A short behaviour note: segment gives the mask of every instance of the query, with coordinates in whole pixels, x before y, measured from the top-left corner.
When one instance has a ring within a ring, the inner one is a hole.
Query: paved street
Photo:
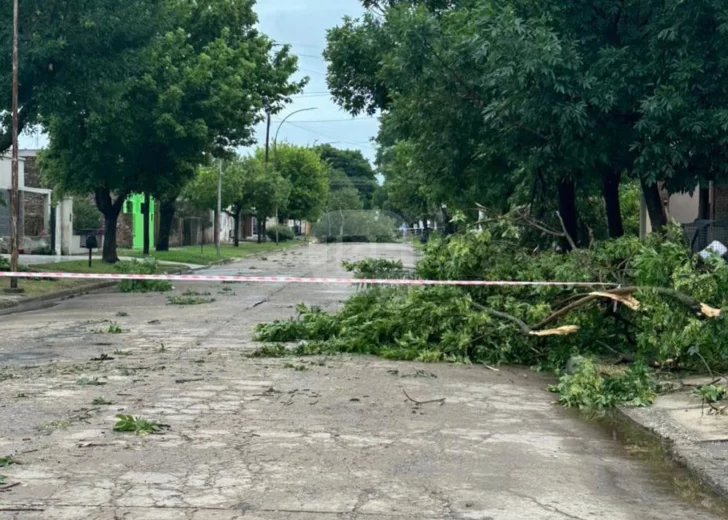
[[[187,290],[210,293],[215,302],[189,306],[167,305],[168,294],[121,294],[111,291],[72,299],[41,311],[0,316],[0,457],[13,455],[21,464],[0,468],[11,488],[0,493],[0,518],[31,520],[310,520],[314,519],[647,520],[702,520],[722,518],[699,507],[700,495],[689,504],[673,494],[672,476],[641,461],[601,429],[552,404],[545,377],[525,369],[488,370],[482,367],[401,363],[366,357],[256,359],[245,356],[257,346],[250,338],[253,324],[293,315],[299,300],[332,310],[354,289],[340,286],[217,284],[178,284],[175,295]],[[413,251],[405,245],[308,246],[228,265],[208,272],[326,276],[342,276],[341,260],[377,255],[413,263]],[[142,436],[111,431],[118,413],[137,415],[170,426],[162,435]],[[405,398],[403,390],[416,400],[446,399],[419,406]],[[124,331],[119,334],[107,333],[112,321]]]

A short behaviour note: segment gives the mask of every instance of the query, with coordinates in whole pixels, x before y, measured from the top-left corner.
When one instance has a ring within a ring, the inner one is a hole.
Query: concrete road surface
[[[391,362],[367,357],[255,359],[245,356],[257,345],[250,339],[253,324],[292,316],[296,302],[305,301],[332,310],[354,289],[342,286],[211,284],[185,284],[174,291],[209,292],[212,303],[190,306],[167,305],[167,294],[122,294],[110,292],[68,300],[46,310],[0,317],[0,457],[12,455],[19,464],[1,466],[0,519],[87,520],[310,520],[314,519],[647,520],[704,520],[722,517],[703,508],[702,494],[689,504],[673,494],[672,477],[641,462],[600,429],[553,405],[545,378],[527,370]],[[413,262],[413,251],[400,245],[307,246],[225,267],[226,272],[328,276],[341,276],[340,260],[376,255]],[[112,431],[118,413],[131,414],[169,426],[161,435],[142,436]],[[418,405],[406,398],[403,391],[419,402],[442,398],[446,401]],[[113,321],[124,331],[119,334],[107,333]]]

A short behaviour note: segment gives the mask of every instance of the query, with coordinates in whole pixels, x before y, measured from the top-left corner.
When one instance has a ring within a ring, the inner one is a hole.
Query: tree
[[[270,165],[271,169],[280,173],[291,185],[291,192],[286,204],[279,208],[279,215],[296,220],[306,220],[313,222],[317,220],[323,208],[329,188],[327,175],[329,169],[314,149],[286,144],[275,143],[271,152]],[[259,149],[256,153],[258,160],[264,161],[264,151]]]
[[[97,191],[97,202],[106,219],[106,235],[104,243],[104,261],[117,261],[115,237],[116,221],[124,199],[131,192],[151,193],[161,199],[163,222],[159,230],[168,233],[174,213],[173,204],[185,184],[193,174],[197,165],[207,163],[210,157],[229,156],[231,147],[251,144],[253,140],[252,127],[263,118],[262,110],[272,94],[283,97],[299,91],[304,82],[290,82],[290,75],[295,71],[296,60],[285,46],[271,58],[272,41],[255,29],[256,18],[249,0],[207,0],[194,2],[186,0],[172,5],[168,13],[171,29],[160,31],[151,44],[137,53],[126,81],[103,87],[87,95],[83,102],[68,107],[67,111],[50,119],[51,147],[56,156],[94,164],[95,168],[72,172],[68,161],[56,168],[58,183],[77,192],[90,189]],[[63,135],[91,125],[98,129],[93,141],[86,139],[82,131],[80,139],[68,140]],[[161,250],[168,246],[167,237],[161,237]],[[107,173],[117,169],[125,170],[113,174],[112,180]],[[100,157],[98,149],[111,149]],[[114,102],[114,110],[107,110],[108,104]],[[118,117],[112,117],[117,110],[122,111]],[[117,133],[126,137],[118,140]]]
[[[316,147],[316,150],[319,154],[322,160],[327,163],[330,167],[343,173],[359,193],[364,208],[369,209],[372,207],[372,199],[374,192],[378,186],[374,169],[369,162],[362,154],[360,150],[344,150],[336,148],[327,143]]]
[[[264,164],[254,157],[239,157],[229,165],[229,169],[235,170],[241,179],[240,190],[231,205],[231,215],[235,218],[234,245],[239,246],[239,222],[241,214],[245,212],[256,215],[258,222],[263,222],[269,217],[275,215],[275,208],[285,206],[291,191],[291,184],[275,170],[266,170]],[[262,233],[258,233],[259,241],[263,238]]]
[[[19,49],[19,130],[30,128],[57,111],[75,103],[104,82],[121,80],[126,77],[128,59],[138,49],[147,45],[165,22],[167,2],[155,0],[97,0],[93,2],[78,0],[62,0],[51,2],[43,0],[19,0],[20,26]],[[11,90],[10,86],[11,74],[0,74],[0,155],[11,146],[10,124]],[[1,2],[0,8],[0,70],[11,71],[12,2]]]
[[[362,2],[375,11],[330,30],[325,55],[329,61],[328,83],[338,103],[352,113],[384,111],[379,143],[384,148],[406,141],[411,148],[418,184],[426,187],[432,202],[452,201],[464,211],[477,202],[503,211],[511,204],[528,204],[546,217],[557,207],[568,233],[577,240],[586,233],[576,196],[586,202],[597,189],[604,201],[608,234],[615,237],[623,233],[619,187],[625,178],[639,180],[655,228],[666,222],[658,186],[661,182],[670,192],[691,190],[725,174],[725,61],[719,58],[725,45],[727,5],[717,0],[703,0],[687,6],[682,3],[589,1],[585,3],[471,0],[450,2],[406,1]]]
[[[343,239],[347,218],[357,218],[356,214],[352,215],[352,212],[360,212],[364,207],[361,197],[360,192],[355,188],[353,183],[345,173],[330,166],[329,173],[329,184],[330,188],[324,209],[325,219],[328,226],[328,237],[334,236],[333,232],[335,228],[340,241]]]
[[[293,190],[292,183],[277,170],[266,166],[256,157],[245,159],[249,161],[247,170],[249,174],[245,188],[245,195],[246,205],[250,207],[258,222],[258,242],[265,241],[264,224],[268,218],[276,215],[277,209],[287,207],[292,196]]]
[[[198,168],[196,175],[186,186],[182,196],[196,208],[215,212],[215,233],[219,233],[220,216],[217,212],[219,165],[216,163],[211,165]],[[241,169],[232,165],[226,165],[223,171],[221,182],[221,206],[225,211],[239,201],[243,192],[245,180]]]

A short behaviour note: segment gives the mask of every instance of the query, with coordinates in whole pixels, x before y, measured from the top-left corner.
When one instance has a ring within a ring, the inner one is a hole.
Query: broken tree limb
[[[471,302],[472,306],[485,313],[492,316],[510,321],[518,326],[522,333],[527,334],[531,333],[531,328],[524,322],[518,318],[512,315],[499,311],[494,310],[486,307],[480,304],[475,302]]]
[[[423,401],[419,401],[410,397],[404,389],[403,388],[403,392],[405,396],[406,396],[408,400],[418,405],[421,405],[434,403],[438,402],[442,404],[444,403],[446,398],[442,398]]]
[[[581,298],[556,311],[533,327],[533,329],[539,329],[565,315],[577,308],[587,304],[599,298],[609,298],[623,303],[629,307],[635,309],[634,304],[640,305],[636,299],[628,300],[623,300],[614,296],[621,297],[631,295],[639,291],[653,291],[663,296],[671,298],[688,307],[698,313],[710,318],[719,316],[721,311],[699,301],[685,294],[675,290],[662,287],[653,287],[629,286],[605,291],[588,293]]]

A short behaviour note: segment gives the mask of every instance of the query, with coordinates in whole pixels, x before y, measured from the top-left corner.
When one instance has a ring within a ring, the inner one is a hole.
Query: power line
[[[306,72],[323,76],[326,76],[326,73],[314,70],[301,67],[299,67],[299,70]]]
[[[318,120],[296,120],[296,124],[307,123],[335,123],[342,122],[363,121],[372,120],[376,119],[376,116],[368,116],[364,117],[352,118],[338,119],[334,119],[324,120],[326,119]],[[274,121],[279,121],[278,119]]]
[[[329,97],[333,95],[329,92],[325,92],[327,93],[319,93],[301,94],[290,96],[292,98],[301,98],[322,97]]]
[[[359,147],[367,147],[372,149],[376,149],[371,144],[344,140],[315,130],[312,130],[309,128],[299,126],[295,123],[289,121],[287,124],[295,127],[307,132],[315,134],[320,135],[329,139],[336,140],[334,141],[348,144]]]

